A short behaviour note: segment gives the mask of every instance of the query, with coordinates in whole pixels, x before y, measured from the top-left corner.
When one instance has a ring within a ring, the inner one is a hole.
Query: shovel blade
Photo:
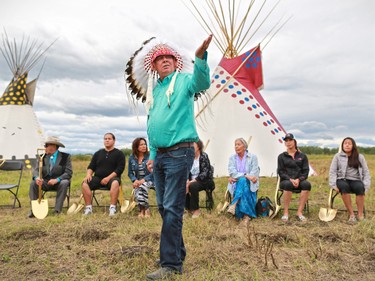
[[[328,222],[333,220],[335,217],[337,213],[337,211],[336,209],[326,208],[321,208],[319,212],[319,219],[322,221]]]
[[[222,208],[221,208],[220,212],[225,212],[225,211],[229,205],[230,203],[228,201],[224,201],[226,202],[224,203]]]
[[[67,215],[69,215],[74,214],[75,210],[76,210],[78,205],[76,204],[78,203],[73,203],[69,208],[67,211]]]
[[[132,201],[126,210],[127,213],[131,212],[136,206],[138,204],[134,201]]]
[[[122,204],[120,209],[121,213],[125,213],[126,212],[128,208],[130,203],[129,200],[124,200],[123,204]]]
[[[219,214],[220,213],[223,206],[223,203],[221,202],[217,205],[216,210]]]
[[[40,219],[44,219],[48,214],[48,201],[47,199],[43,199],[41,200],[32,200],[31,203],[31,208],[33,213],[36,218]]]
[[[281,205],[276,205],[275,211],[273,213],[270,217],[272,219],[276,217],[281,208]]]
[[[73,214],[77,214],[78,213],[83,209],[85,205],[83,204],[79,204],[75,210]]]

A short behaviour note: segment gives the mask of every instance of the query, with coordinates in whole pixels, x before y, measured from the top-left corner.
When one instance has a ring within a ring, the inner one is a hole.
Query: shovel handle
[[[43,159],[45,155],[45,153],[43,153],[43,154],[39,156],[39,178],[41,181],[42,177],[43,161]],[[38,202],[40,203],[42,199],[42,186],[40,183],[38,186],[39,191],[38,192]]]
[[[122,185],[120,185],[119,190],[119,197],[120,205],[123,205],[124,199]]]
[[[333,190],[334,189],[330,188],[330,191],[328,199],[328,208],[332,208],[331,204],[332,200]]]

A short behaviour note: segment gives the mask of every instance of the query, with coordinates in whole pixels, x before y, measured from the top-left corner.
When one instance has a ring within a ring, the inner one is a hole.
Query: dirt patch
[[[9,238],[12,238],[17,241],[20,240],[34,240],[39,238],[48,236],[48,233],[44,231],[40,230],[33,229],[30,229],[26,230],[21,230],[14,233],[13,235],[9,236]]]
[[[275,244],[292,243],[296,242],[296,239],[294,234],[292,233],[278,233],[274,234],[264,233],[258,233],[256,234],[259,240],[265,240],[271,242]]]
[[[110,236],[108,232],[104,230],[90,229],[86,230],[85,229],[81,235],[80,234],[80,239],[84,241],[95,241],[107,239]]]
[[[138,256],[144,254],[150,253],[153,251],[150,247],[146,246],[121,246],[120,251],[121,255],[128,257],[133,257]]]
[[[151,241],[152,242],[158,242],[160,239],[160,234],[155,232],[143,232],[132,236],[133,240],[134,240],[140,243],[146,243]]]
[[[322,240],[326,242],[338,242],[342,241],[342,239],[339,234],[335,233],[320,233],[315,236],[320,240]],[[313,237],[316,235],[312,235]]]

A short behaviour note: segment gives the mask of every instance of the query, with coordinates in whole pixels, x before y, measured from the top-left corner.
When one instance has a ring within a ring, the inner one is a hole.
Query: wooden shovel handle
[[[45,155],[45,154],[44,152],[41,156],[40,154],[39,161],[39,178],[41,181],[42,177],[43,161],[43,159]],[[38,202],[40,203],[42,199],[42,185],[40,185],[42,184],[38,185],[39,189],[38,196]]]

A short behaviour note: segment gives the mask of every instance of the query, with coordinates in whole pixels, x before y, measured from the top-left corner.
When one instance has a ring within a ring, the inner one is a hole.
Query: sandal
[[[350,223],[356,223],[357,221],[356,217],[354,216],[355,217],[350,217],[348,221]]]
[[[284,222],[288,222],[289,219],[287,215],[283,215],[281,218],[282,221]]]
[[[307,220],[305,216],[301,215],[297,216],[296,215],[297,220],[301,222],[306,222]]]
[[[227,211],[227,213],[229,213],[233,215],[235,215],[236,204],[231,204],[233,205],[230,205]]]

